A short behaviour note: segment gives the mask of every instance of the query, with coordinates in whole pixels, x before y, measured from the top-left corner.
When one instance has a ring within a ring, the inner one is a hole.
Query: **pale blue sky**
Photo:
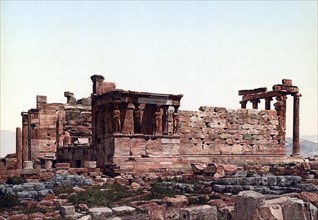
[[[280,83],[282,78],[289,78],[300,87],[303,96],[301,100],[301,134],[317,134],[317,1],[189,1],[116,2],[104,1],[1,1],[1,130],[12,130],[21,125],[20,112],[35,107],[35,96],[39,94],[48,96],[48,102],[64,102],[63,92],[69,90],[74,92],[77,98],[90,95],[92,85],[89,77],[96,73],[104,75],[107,80],[116,82],[118,88],[142,91],[183,94],[182,109],[197,110],[201,105],[222,106],[229,108],[240,108],[238,90],[266,86],[270,89],[273,84]],[[292,106],[292,99],[289,97],[289,110]],[[288,132],[290,135],[291,120],[288,124]]]

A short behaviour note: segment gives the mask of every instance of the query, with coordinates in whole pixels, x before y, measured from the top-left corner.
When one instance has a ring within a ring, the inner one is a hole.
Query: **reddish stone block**
[[[56,163],[55,165],[56,169],[66,169],[70,168],[70,163]]]

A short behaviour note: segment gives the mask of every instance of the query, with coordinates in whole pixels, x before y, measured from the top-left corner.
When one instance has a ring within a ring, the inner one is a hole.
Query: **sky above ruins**
[[[213,106],[223,106],[229,108],[240,108],[238,90],[267,86],[269,90],[273,84],[281,83],[282,78],[292,79],[294,84],[299,87],[303,96],[301,100],[301,134],[317,134],[317,9],[317,1],[202,1],[198,2],[186,1],[116,2],[104,1],[1,1],[1,130],[14,131],[16,127],[21,126],[21,112],[35,107],[35,95],[46,95],[49,102],[65,102],[64,91],[73,91],[76,98],[90,96],[92,85],[89,77],[94,74],[103,74],[107,81],[116,82],[118,88],[131,90],[167,93],[184,94],[181,104],[181,109],[196,110],[202,105]],[[288,98],[287,134],[291,136],[292,116],[292,99]]]

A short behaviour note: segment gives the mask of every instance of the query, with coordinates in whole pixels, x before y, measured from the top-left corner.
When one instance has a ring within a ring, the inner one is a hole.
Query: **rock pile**
[[[22,199],[27,199],[40,200],[49,194],[53,193],[52,189],[57,186],[63,187],[82,186],[88,185],[92,185],[92,180],[79,175],[57,174],[50,179],[44,182],[29,182],[21,184],[16,185],[8,184],[0,184],[0,191],[1,193],[14,195]]]

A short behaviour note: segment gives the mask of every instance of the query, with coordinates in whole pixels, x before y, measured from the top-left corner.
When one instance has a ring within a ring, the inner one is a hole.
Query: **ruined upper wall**
[[[65,97],[67,97],[67,104],[57,103],[47,103],[47,96],[36,96],[36,108],[22,113],[22,134],[23,156],[23,161],[30,160],[34,160],[37,158],[43,158],[47,156],[55,157],[55,153],[58,147],[82,142],[85,143],[89,143],[91,139],[91,98],[84,98],[80,100],[76,100],[72,92],[65,92]]]
[[[230,154],[249,155],[253,154],[274,155],[285,155],[284,140],[279,134],[279,128],[277,112],[272,110],[241,109],[235,110],[216,107],[201,107],[199,111],[180,111],[180,136],[181,134],[180,144],[182,151],[179,153],[186,154],[215,154],[226,155]]]

